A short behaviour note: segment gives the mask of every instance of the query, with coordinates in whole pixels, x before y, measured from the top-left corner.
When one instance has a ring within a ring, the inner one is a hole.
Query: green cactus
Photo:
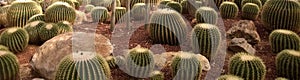
[[[131,0],[130,3],[130,8],[134,8],[132,7],[137,3],[145,3],[145,0]],[[126,3],[126,5],[127,5],[127,4]]]
[[[145,16],[146,12],[146,4],[144,3],[136,3],[133,7],[131,13],[131,15],[134,15],[132,17],[135,19],[140,20],[144,19],[146,15]]]
[[[34,21],[32,22],[31,22],[26,25],[25,25],[24,29],[28,32],[29,36],[29,43],[32,44],[41,44],[41,42],[39,34],[39,30],[41,27],[46,25],[47,24],[43,21]]]
[[[63,34],[68,32],[72,32],[73,31],[73,27],[72,24],[67,21],[61,21],[57,23],[56,23],[58,27],[58,34]]]
[[[19,63],[16,56],[11,52],[7,51],[0,51],[0,65],[1,63],[0,70],[1,68],[0,73],[0,80],[17,80],[17,79],[19,76]]]
[[[182,13],[182,7],[180,3],[173,1],[170,2],[166,4],[169,8],[170,8],[175,10],[180,13]]]
[[[260,9],[262,6],[262,4],[260,0],[242,0],[241,6],[243,7],[246,3],[252,3],[257,4]]]
[[[103,7],[96,7],[92,9],[91,14],[93,21],[94,22],[103,22],[107,20],[110,16],[108,12],[107,8]]]
[[[236,18],[238,14],[239,9],[238,8],[238,7],[235,3],[231,2],[229,2],[225,1],[227,2],[223,2],[219,8],[220,9],[220,13],[223,19],[224,18]]]
[[[126,64],[126,69],[128,74],[134,77],[140,78],[144,78],[149,77],[151,72],[153,71],[154,67],[154,62],[153,53],[148,49],[140,47],[142,46],[138,46],[128,51],[127,55],[125,56]]]
[[[151,74],[150,80],[164,80],[164,74],[160,71],[155,71],[151,72],[150,76]]]
[[[184,20],[179,13],[173,10],[165,9],[160,9],[158,10],[153,12],[152,16],[150,18],[150,22],[149,29],[150,37],[153,41],[155,43],[161,44],[176,45],[180,45],[181,42],[185,41],[186,36],[187,32],[187,29],[186,24]]]
[[[256,20],[257,16],[258,17],[260,10],[259,6],[253,3],[246,3],[242,8],[242,18],[246,19],[255,20]]]
[[[45,15],[43,14],[35,14],[37,15],[33,15],[32,18],[31,16],[27,22],[27,24],[35,21],[45,21]]]
[[[238,53],[231,57],[229,61],[229,74],[235,75],[241,77],[246,80],[265,80],[266,70],[266,68],[264,64],[260,58],[255,56],[254,55],[242,52]]]
[[[54,3],[47,8],[45,14],[45,18],[46,22],[56,23],[60,21],[68,21],[73,24],[76,18],[76,12],[74,8],[68,4],[64,2],[56,2]]]
[[[276,57],[276,71],[278,76],[287,78],[291,80],[300,80],[300,76],[298,75],[300,75],[299,70],[300,72],[300,53],[299,51],[291,50],[284,50],[280,52]]]
[[[177,56],[176,54],[175,56],[172,60],[171,64],[172,70],[172,74],[174,78],[172,79],[179,80],[200,80],[201,75],[202,71],[201,66],[202,66],[200,62],[197,57],[196,57],[194,53],[182,52],[178,52]]]
[[[188,14],[188,5],[189,7],[188,2],[187,0],[184,0],[179,3],[182,5],[182,14]]]
[[[93,5],[86,5],[85,7],[85,11],[83,12],[88,13],[92,11],[92,9],[96,6]]]
[[[219,8],[223,2],[232,2],[234,0],[213,0],[216,6]]]
[[[10,6],[11,5],[5,5],[7,6],[0,7],[0,25],[2,25],[6,26],[8,24],[7,17],[7,12]]]
[[[274,80],[289,80],[287,78],[279,77]]]
[[[261,13],[261,19],[265,27],[266,25],[267,29],[273,30],[278,29],[285,29],[292,30],[297,32],[300,31],[300,6],[299,2],[292,0],[269,0],[264,6]]]
[[[76,53],[74,55],[74,53],[72,54],[67,56],[63,58],[59,64],[59,66],[56,73],[55,80],[110,80],[111,76],[111,73],[108,64],[102,56],[98,55],[91,55],[87,53],[82,53],[81,55]]]
[[[24,50],[27,46],[29,41],[29,36],[26,30],[22,28],[14,27],[10,27],[12,28],[7,28],[6,30],[1,33],[1,35],[0,40],[2,45],[6,46],[11,50],[9,51],[16,52],[20,52]]]
[[[283,50],[287,49],[300,50],[300,39],[298,35],[292,31],[288,30],[278,29],[276,30],[274,30],[269,36],[270,43],[272,50],[273,53],[276,54],[282,51]]]
[[[38,29],[39,36],[41,41],[44,42],[58,35],[59,29],[57,24],[53,23],[46,23],[44,26],[40,27],[39,31]]]
[[[40,5],[33,1],[28,0],[26,1],[14,1],[9,8],[7,12],[7,18],[9,26],[10,27],[14,27],[14,26],[18,27],[22,27],[26,25],[28,19],[34,15],[37,14],[42,14],[42,9]]]
[[[193,28],[192,33],[192,43],[193,51],[194,49],[195,53],[199,53],[206,57],[209,61],[214,55],[215,57],[215,54],[219,46],[221,38],[221,34],[220,31],[217,26],[210,24],[205,23],[201,24],[198,24]]]
[[[217,80],[244,80],[244,79],[234,75],[223,75],[219,77],[218,76]]]
[[[0,51],[9,51],[9,48],[3,45],[0,45]]]
[[[197,9],[195,16],[197,21],[197,23],[203,23],[216,24],[217,22],[218,15],[216,11],[212,8],[208,7],[199,7],[201,8]]]
[[[115,8],[116,10],[115,14],[116,12],[115,17],[116,22],[122,22],[126,19],[122,16],[125,15],[126,11],[126,8],[124,7],[117,7]]]

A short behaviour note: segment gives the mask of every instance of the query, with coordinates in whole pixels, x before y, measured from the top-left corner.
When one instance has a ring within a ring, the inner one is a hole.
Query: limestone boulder
[[[231,40],[229,44],[228,49],[234,52],[234,53],[243,52],[250,53],[251,54],[255,54],[256,50],[245,40],[247,39],[241,38],[235,38]]]

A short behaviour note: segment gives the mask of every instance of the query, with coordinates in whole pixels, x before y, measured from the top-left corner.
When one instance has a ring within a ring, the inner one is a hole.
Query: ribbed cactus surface
[[[125,21],[126,17],[124,17],[124,16],[126,12],[127,11],[125,7],[116,7],[115,10],[116,8],[115,17],[116,22],[120,22],[120,23],[124,21]]]
[[[300,50],[300,39],[298,35],[292,31],[288,30],[278,29],[276,30],[274,30],[269,36],[270,43],[272,50],[273,53],[276,54],[282,51],[283,50],[287,49]]]
[[[103,22],[107,20],[110,16],[108,12],[107,8],[103,7],[96,7],[92,9],[91,14],[93,21],[94,22]]]
[[[58,34],[63,34],[68,32],[72,32],[73,31],[73,27],[72,24],[67,21],[61,21],[55,24],[58,26]]]
[[[238,8],[238,7],[235,3],[226,1],[227,2],[223,2],[220,6],[219,8],[221,16],[223,17],[221,18],[236,18],[238,14],[239,9]]]
[[[58,35],[58,33],[59,29],[57,24],[53,23],[46,23],[46,24],[39,28],[38,32],[39,34],[39,36],[42,42],[44,42]]]
[[[132,9],[131,14],[134,19],[141,20],[145,18],[146,14],[146,4],[144,3],[137,3],[132,7],[131,11]]]
[[[46,9],[45,14],[45,18],[46,22],[56,23],[60,21],[68,21],[73,24],[76,18],[76,12],[74,8],[72,6],[65,2],[56,2],[52,4]]]
[[[11,52],[7,51],[0,51],[0,65],[1,63],[0,70],[1,68],[0,73],[0,79],[3,80],[17,80],[19,76],[19,63],[16,56]]]
[[[242,18],[246,19],[255,20],[256,20],[257,16],[258,17],[260,10],[259,6],[257,4],[251,3],[247,3],[243,5],[245,6],[242,7]]]
[[[5,29],[5,31],[1,33],[0,39],[1,43],[2,44],[6,46],[11,50],[9,51],[16,52],[20,52],[24,50],[27,46],[29,41],[29,36],[26,30],[22,28],[14,27],[9,28]]]
[[[253,3],[259,6],[260,9],[262,6],[262,4],[260,0],[242,0],[241,6],[243,6],[247,3]]]
[[[24,29],[28,32],[29,36],[29,43],[32,44],[40,44],[41,42],[41,40],[39,34],[39,30],[41,27],[46,25],[47,24],[43,21],[35,21],[31,22],[26,25],[25,25]]]
[[[35,14],[37,15],[33,15],[32,18],[31,16],[27,22],[27,24],[34,21],[45,21],[45,15],[43,14]]]
[[[212,8],[208,7],[199,7],[201,8],[197,9],[195,16],[197,21],[197,23],[203,23],[216,24],[217,22],[218,15],[216,11]]]
[[[223,75],[219,77],[218,76],[217,80],[244,80],[244,79],[238,76],[232,75]]]
[[[290,80],[299,80],[300,78],[300,72],[299,74],[300,70],[300,53],[299,51],[291,50],[284,50],[280,52],[276,57],[276,71],[278,76],[288,78]]]
[[[9,51],[9,48],[3,45],[0,45],[0,51]]]
[[[168,3],[165,5],[172,9],[178,11],[176,12],[182,13],[182,7],[180,3],[178,2],[172,1]]]

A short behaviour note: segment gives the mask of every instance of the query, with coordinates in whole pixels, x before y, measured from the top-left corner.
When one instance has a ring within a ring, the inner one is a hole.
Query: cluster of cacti
[[[256,20],[257,16],[258,17],[260,10],[259,6],[253,3],[246,3],[242,8],[242,18],[246,19],[255,20]]]
[[[291,50],[284,50],[280,52],[276,57],[276,71],[278,76],[287,78],[291,80],[300,80],[300,75],[299,77],[300,73],[299,74],[300,70],[300,53],[299,51]]]
[[[154,67],[154,62],[153,53],[148,49],[140,47],[142,46],[138,46],[128,51],[127,55],[125,56],[126,64],[126,70],[128,74],[134,77],[140,78],[144,78],[149,77],[151,72],[153,71]]]
[[[56,2],[54,3],[47,8],[45,12],[45,18],[46,22],[49,22],[56,23],[60,21],[69,21],[70,23],[74,23],[74,22],[76,18],[76,12],[74,8],[68,4],[64,2]]]
[[[72,24],[67,21],[61,21],[55,24],[58,26],[58,33],[56,34],[63,34],[68,32],[72,32],[73,31]]]
[[[165,5],[172,9],[178,11],[176,12],[182,13],[182,7],[180,3],[178,2],[172,1],[168,3]]]
[[[202,66],[200,62],[197,57],[196,57],[194,53],[182,52],[178,52],[178,54],[176,54],[172,60],[171,65],[172,71],[172,75],[174,80],[200,80],[202,70],[201,67]]]
[[[16,56],[12,53],[8,51],[0,51],[0,65],[1,63],[0,70],[1,68],[0,73],[0,80],[17,80],[19,76],[19,63]]]
[[[56,36],[57,34],[58,36],[58,33],[59,29],[57,24],[53,23],[46,23],[46,24],[39,28],[38,33],[41,41],[44,42]]]
[[[140,3],[145,3],[145,0],[131,0],[130,3],[130,8],[131,8],[135,5],[133,4]],[[126,5],[127,5],[127,4],[126,3]]]
[[[20,52],[24,50],[27,46],[29,41],[29,36],[26,30],[22,28],[14,27],[10,27],[12,28],[8,28],[3,32],[1,34],[0,40],[2,45],[6,46],[11,50],[9,51],[16,52]]]
[[[220,7],[219,8],[221,16],[223,17],[221,18],[233,18],[237,17],[238,13],[239,10],[237,5],[236,4],[232,2],[226,2],[228,1],[224,2],[220,5]]]
[[[150,80],[164,80],[164,74],[160,71],[154,71],[152,72],[151,72],[150,76]]]
[[[33,15],[32,18],[31,16],[27,22],[27,24],[35,21],[45,21],[45,15],[43,14],[35,14],[37,15]]]
[[[123,14],[124,16],[127,11],[125,7],[116,7],[115,10],[116,8],[115,17],[116,22],[121,22],[125,21],[125,16],[124,18]]]
[[[150,24],[149,29],[150,37],[153,41],[155,43],[161,44],[178,45],[184,41],[186,37],[187,31],[187,29],[186,24],[184,20],[179,13],[173,10],[165,9],[160,9],[158,10],[153,12],[152,16],[150,18]]]
[[[264,26],[273,30],[276,29],[286,29],[290,30],[299,31],[300,29],[300,10],[300,6],[299,2],[298,2],[294,0],[269,0],[264,6],[261,13],[261,19],[264,24]]]
[[[244,79],[238,76],[232,75],[223,75],[219,77],[218,76],[217,80],[244,80]]]
[[[292,31],[288,30],[280,29],[276,30],[274,30],[269,36],[270,43],[272,50],[272,52],[276,54],[282,51],[283,50],[287,49],[300,50],[300,39],[298,35]]]
[[[262,6],[262,4],[260,0],[242,0],[241,6],[243,7],[246,3],[253,3],[259,6],[260,9]]]
[[[39,30],[41,27],[46,25],[47,24],[43,21],[35,21],[31,22],[24,26],[24,29],[28,32],[29,36],[29,43],[34,44],[40,44],[41,42],[39,34]]]
[[[7,25],[8,21],[7,20],[7,10],[9,9],[10,5],[5,5],[7,6],[0,7],[0,25]]]
[[[215,9],[208,7],[199,7],[201,8],[197,9],[195,16],[197,21],[197,23],[203,23],[216,24],[217,22],[218,15],[216,11],[215,10]]]
[[[96,7],[92,9],[91,14],[93,21],[94,22],[103,22],[107,20],[110,16],[108,12],[107,8],[103,7]]]
[[[109,80],[111,77],[111,73],[108,64],[102,56],[98,55],[91,55],[86,53],[82,53],[82,55],[75,55],[78,53],[72,54],[67,56],[62,59],[60,63],[55,76],[55,80]]]
[[[92,9],[96,6],[93,5],[86,5],[85,7],[85,11],[83,12],[88,13],[92,11]]]
[[[0,45],[0,51],[9,51],[9,48],[3,45]]]
[[[14,27],[14,26],[18,27],[22,27],[26,25],[28,19],[34,15],[37,14],[42,14],[42,9],[40,5],[35,2],[30,0],[26,1],[14,1],[9,8],[7,12],[7,19],[10,27]]]
[[[210,24],[204,23],[202,24],[198,24],[195,26],[194,27],[192,31],[192,38],[191,38],[193,50],[196,52],[194,53],[199,53],[206,57],[209,61],[212,58],[218,49],[220,42],[221,38],[221,34],[220,31],[217,26]]]
[[[242,52],[241,52],[239,53],[238,53],[231,57],[229,61],[229,74],[238,76],[246,80],[265,80],[266,70],[266,68],[264,64],[260,58],[255,56],[254,55]]]
[[[136,3],[132,8],[131,14],[133,18],[139,20],[144,19],[144,18],[146,15],[146,4],[144,3]]]

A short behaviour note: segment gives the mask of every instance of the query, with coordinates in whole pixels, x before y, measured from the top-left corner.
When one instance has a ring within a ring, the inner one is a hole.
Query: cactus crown
[[[13,33],[17,31],[19,29],[17,28],[9,28],[7,32],[9,33]]]
[[[285,50],[280,53],[284,53],[298,57],[300,57],[300,55],[299,51],[291,50]]]
[[[149,49],[141,47],[139,44],[137,47],[133,48],[130,50],[129,49],[130,54],[137,54],[135,53],[144,54],[148,54],[149,52],[152,53]]]

